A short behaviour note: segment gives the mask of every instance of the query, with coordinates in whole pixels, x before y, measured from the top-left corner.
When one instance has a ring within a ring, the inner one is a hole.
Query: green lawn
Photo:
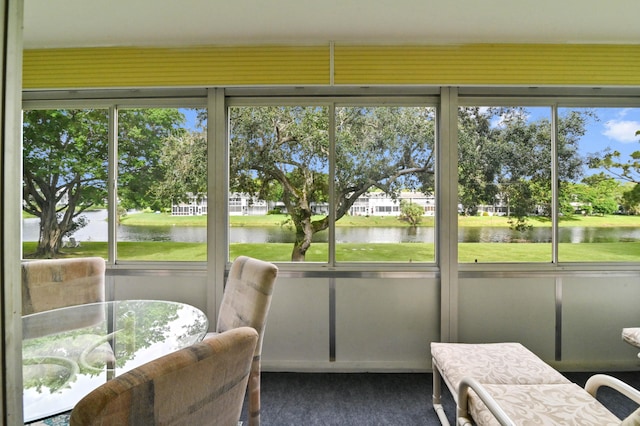
[[[559,223],[559,227],[570,227],[574,226],[593,227],[640,227],[640,216],[615,215],[599,216],[582,216],[577,215],[569,217],[561,217]],[[503,216],[459,216],[458,223],[460,227],[488,226],[509,227],[508,218]],[[527,223],[535,227],[547,227],[551,226],[551,219],[543,217],[529,217]]]
[[[207,216],[172,216],[166,213],[134,213],[121,219],[121,223],[126,225],[147,226],[206,226]],[[611,215],[605,216],[576,216],[560,218],[559,226],[618,227],[640,227],[640,216]],[[371,227],[407,227],[408,223],[391,216],[345,216],[336,222],[336,226]],[[252,216],[229,216],[230,225],[234,227],[257,227],[280,226],[287,223],[289,215],[275,214],[274,215]],[[490,226],[509,227],[508,218],[503,216],[459,216],[458,223],[460,227]],[[531,217],[528,222],[531,226],[551,226],[551,222],[548,218],[538,217]],[[420,226],[434,226],[434,217],[424,217]],[[318,220],[324,216],[317,216]]]
[[[411,243],[367,244],[338,244],[336,251],[337,261],[348,262],[434,262],[434,244]],[[474,263],[477,259],[478,263],[512,262],[551,262],[551,243],[507,243],[472,243],[460,243],[458,246],[460,263]],[[198,243],[155,242],[120,242],[118,246],[118,259],[123,260],[164,261],[206,261],[206,244]],[[576,244],[564,243],[559,245],[560,262],[583,262],[587,261],[606,262],[640,262],[640,242],[619,242],[617,243],[592,243]],[[281,243],[259,244],[239,243],[230,245],[230,259],[242,254],[267,260],[286,262],[290,260],[292,245]],[[94,256],[107,257],[107,242],[82,242],[80,247],[62,249],[66,257]],[[327,243],[313,243],[305,259],[310,262],[326,262],[328,258]],[[36,242],[24,242],[23,249],[26,257],[35,251]]]
[[[206,226],[207,216],[173,216],[163,213],[137,213],[130,214],[120,220],[123,225],[147,226],[151,225],[158,226]],[[280,214],[272,214],[274,215],[251,216],[229,216],[230,226],[237,227],[259,227],[282,226],[290,223],[288,215]],[[337,226],[382,227],[405,227],[410,225],[406,222],[398,220],[397,217],[365,216],[346,216],[337,222]],[[425,217],[421,226],[433,226],[433,217]],[[320,219],[325,216],[315,216],[314,219]]]
[[[336,259],[343,262],[434,262],[434,244],[398,243],[383,244],[343,243],[336,246]],[[528,262],[551,262],[551,243],[458,243],[459,261],[463,263]],[[206,261],[206,243],[154,242],[119,242],[118,247],[118,259],[123,260],[164,261]],[[640,262],[640,243],[634,242],[559,244],[560,261],[565,262],[595,261],[600,262]],[[230,245],[231,260],[241,254],[273,261],[289,261],[293,244],[287,243],[252,244],[239,243]],[[206,216],[172,216],[168,214],[139,213],[129,215],[122,219],[123,224],[145,226],[206,226]],[[577,216],[562,219],[559,226],[587,226],[598,227],[619,226],[640,227],[640,217],[632,216],[611,215],[602,217],[587,217]],[[409,226],[395,217],[365,216],[346,216],[337,222],[337,226],[402,227]],[[287,222],[288,215],[266,215],[262,216],[230,216],[231,227],[254,227],[281,226]],[[63,249],[65,255],[72,257],[85,256],[107,256],[107,242],[82,242],[80,247]],[[459,218],[459,227],[487,226],[509,227],[506,217],[476,216]],[[326,262],[328,257],[328,243],[313,243],[305,259],[310,262]],[[551,226],[547,218],[532,218],[529,223],[534,226]],[[23,248],[26,257],[35,251],[36,242],[25,242]],[[433,218],[425,218],[421,226],[433,226]]]

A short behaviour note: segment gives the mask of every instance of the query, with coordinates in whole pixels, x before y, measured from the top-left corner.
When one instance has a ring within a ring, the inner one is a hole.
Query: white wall
[[[438,278],[374,278],[352,277],[326,278],[293,277],[284,271],[277,281],[264,340],[262,363],[264,371],[430,371],[429,343],[440,339],[440,294]],[[479,342],[519,341],[560,370],[623,370],[640,368],[636,349],[622,342],[620,335],[622,326],[640,326],[640,281],[632,274],[590,276],[565,274],[559,278],[551,276],[522,276],[521,271],[518,276],[488,277],[478,276],[460,279],[458,327],[460,342]],[[115,299],[145,298],[174,300],[191,304],[206,312],[207,277],[205,272],[184,270],[155,272],[112,270]],[[559,340],[561,360],[555,360]],[[560,322],[560,341],[556,334],[556,324]],[[215,313],[208,313],[211,321],[215,322]]]
[[[520,342],[546,361],[554,359],[555,315],[555,292],[553,279],[527,278],[473,278],[460,280],[459,331],[459,341],[473,343],[514,341]]]
[[[325,368],[329,358],[330,328],[329,317],[330,313],[329,304],[329,285],[328,280],[315,278],[293,278],[285,279],[278,277],[274,291],[263,342],[262,365],[263,370],[291,371],[312,370],[321,370]]]
[[[113,270],[108,272],[107,291],[114,291],[107,297],[115,300],[136,299],[147,299],[168,300],[190,304],[206,312],[207,302],[207,285],[206,274],[200,270],[164,270],[160,272],[151,270],[146,272],[126,270]],[[212,327],[210,318],[210,329],[215,328],[215,320]]]
[[[612,274],[605,277],[568,277],[562,279],[563,298],[562,331],[563,340],[562,345],[563,363],[569,369],[584,370],[585,366],[606,370],[628,367],[632,369],[640,369],[640,361],[637,357],[639,350],[621,341],[621,328],[626,327],[640,327],[640,281],[637,277]]]

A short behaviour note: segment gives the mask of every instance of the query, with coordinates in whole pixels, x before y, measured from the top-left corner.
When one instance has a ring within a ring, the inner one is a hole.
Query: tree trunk
[[[311,225],[310,217],[305,219],[299,224],[295,224],[296,228],[296,238],[292,252],[291,259],[294,262],[301,262],[305,261],[306,253],[311,245],[313,234],[313,229]]]
[[[55,258],[59,253],[62,241],[63,232],[58,223],[55,210],[48,212],[43,212],[40,223],[40,236],[36,253],[36,257],[41,258]]]

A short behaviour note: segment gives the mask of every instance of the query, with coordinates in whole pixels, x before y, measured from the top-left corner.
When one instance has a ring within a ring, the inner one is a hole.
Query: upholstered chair
[[[144,364],[105,383],[85,396],[73,409],[70,418],[70,426],[116,425],[123,426],[157,425],[178,426],[208,425],[237,426],[240,416],[253,356],[258,339],[258,333],[251,327],[240,327],[205,339],[200,342]]]
[[[629,344],[637,348],[640,348],[640,327],[635,327],[631,328],[623,328],[622,333],[622,339]],[[638,353],[638,357],[640,358],[640,353]]]
[[[105,301],[105,259],[98,257],[86,257],[84,258],[54,259],[26,261],[22,263],[22,316],[48,310],[75,305]]]
[[[51,259],[27,261],[22,262],[22,316],[54,309],[83,304],[105,301],[105,260],[100,257],[85,257],[81,258]],[[24,334],[23,339],[35,338],[54,333],[80,328],[92,326],[101,322],[104,318],[104,310],[97,306],[96,309],[89,310],[82,316],[75,316],[67,321],[62,321],[55,324],[47,324],[41,328],[33,328],[29,334]],[[106,363],[115,360],[110,343],[104,342],[93,351],[91,356],[92,364]],[[67,348],[66,357],[78,363],[84,346],[87,342],[80,339],[68,337],[69,342],[73,341],[77,344],[66,343],[59,346]],[[23,368],[24,377],[34,374],[40,374],[37,365],[28,365]],[[40,354],[30,354],[36,357]],[[83,337],[90,338],[90,334]]]
[[[225,286],[217,321],[216,332],[221,333],[237,327],[248,326],[254,328],[259,334],[258,342],[256,346],[248,385],[249,401],[248,408],[249,426],[256,426],[260,425],[260,392],[261,352],[265,326],[271,302],[273,290],[278,271],[277,267],[271,263],[241,255],[233,261]]]

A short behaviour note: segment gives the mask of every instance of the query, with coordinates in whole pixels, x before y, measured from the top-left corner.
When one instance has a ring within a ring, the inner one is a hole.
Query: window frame
[[[498,263],[482,264],[458,263],[457,250],[441,239],[451,238],[446,232],[457,232],[457,226],[447,221],[441,209],[455,209],[456,202],[451,201],[453,189],[443,181],[443,176],[450,179],[457,162],[446,162],[442,159],[456,151],[448,145],[457,143],[456,122],[452,125],[450,115],[458,106],[479,105],[506,105],[511,102],[518,106],[551,106],[555,108],[640,107],[640,88],[594,87],[521,87],[497,86],[493,87],[467,86],[456,87],[438,86],[358,87],[241,87],[79,90],[75,91],[37,90],[23,92],[23,109],[140,107],[144,108],[170,106],[204,108],[208,110],[208,124],[209,164],[219,164],[220,157],[227,154],[225,148],[228,105],[249,105],[253,103],[278,102],[289,98],[295,105],[307,100],[316,104],[322,102],[340,104],[348,100],[360,104],[365,100],[429,99],[433,101],[438,115],[436,146],[442,153],[437,157],[436,170],[439,181],[437,185],[437,225],[441,227],[435,244],[436,260],[434,265],[414,264],[348,264],[344,263],[314,264],[283,264],[281,269],[302,272],[306,277],[323,276],[327,273],[337,277],[360,277],[369,273],[385,272],[393,276],[424,278],[430,276],[457,274],[461,277],[473,272],[494,271],[500,276],[516,271],[536,271],[540,273],[564,271],[581,271],[587,274],[604,269],[626,271],[640,270],[640,262],[544,263]],[[160,262],[156,265],[149,262],[128,262],[115,259],[115,249],[109,249],[109,264],[129,269],[198,269],[217,268],[228,263],[227,248],[223,252],[209,243],[207,262]],[[226,187],[226,171],[217,169],[209,175],[209,200],[217,201]],[[215,229],[215,217],[227,214],[226,209],[216,203],[215,208],[209,207],[208,241],[226,241],[227,236]],[[441,122],[443,112],[445,123]],[[457,191],[453,197],[457,201]]]
[[[91,92],[74,92],[66,95],[70,98],[64,97],[64,93],[43,93],[41,98],[32,98],[32,96],[26,96],[22,104],[22,110],[86,109],[99,109],[108,110],[108,175],[107,184],[108,194],[107,198],[108,226],[107,256],[106,260],[111,266],[116,264],[131,267],[135,269],[148,269],[150,265],[160,264],[164,266],[169,265],[179,267],[203,265],[207,262],[194,262],[172,261],[153,262],[129,260],[120,260],[117,256],[117,187],[118,161],[117,140],[118,112],[120,108],[126,109],[177,108],[192,108],[207,109],[207,97],[182,96],[178,97],[168,97],[161,91],[157,93],[158,97],[153,97],[154,92],[146,93],[146,97],[136,97],[136,92],[124,92],[122,98],[116,97],[105,97],[106,94],[116,94],[108,91],[104,93],[93,93],[98,98],[92,98]],[[76,99],[68,99],[78,96],[79,93],[85,94],[88,98]]]
[[[419,94],[412,96],[403,95],[399,96],[368,96],[336,95],[324,97],[318,96],[284,96],[266,97],[244,96],[225,96],[225,121],[229,127],[230,116],[229,109],[235,107],[284,106],[311,106],[324,107],[328,109],[329,129],[329,182],[335,182],[335,109],[342,107],[378,107],[392,106],[433,108],[435,116],[434,153],[436,174],[435,178],[436,198],[437,199],[439,178],[438,174],[437,153],[439,142],[438,134],[439,110],[439,96]],[[437,270],[438,249],[437,238],[434,242],[434,260],[422,262],[375,262],[371,261],[355,262],[336,261],[336,249],[335,226],[328,226],[328,257],[327,262],[284,262],[278,263],[294,270],[325,270],[325,268],[351,270],[365,269],[397,270],[418,269]],[[226,217],[226,261],[229,262],[229,216],[227,212]],[[334,185],[331,183],[329,191],[329,206],[335,205],[335,198]],[[229,199],[228,177],[224,179],[225,187],[221,189],[225,195],[225,199]],[[230,138],[228,134],[224,144],[226,151],[224,156],[228,159]],[[329,220],[331,224],[335,223],[335,209],[329,208]],[[438,211],[434,215],[437,236]],[[216,184],[221,180],[216,179]]]
[[[552,205],[552,258],[550,263],[537,262],[461,263],[456,259],[459,271],[489,271],[493,270],[520,271],[532,268],[542,271],[555,271],[559,268],[564,270],[581,271],[601,270],[607,268],[626,270],[630,268],[640,270],[640,259],[636,262],[565,262],[559,261],[558,248],[558,232],[559,192],[557,142],[558,110],[562,108],[640,108],[640,94],[636,90],[589,88],[463,88],[458,94],[458,107],[475,106],[498,106],[547,107],[551,108],[552,162],[551,175]]]

